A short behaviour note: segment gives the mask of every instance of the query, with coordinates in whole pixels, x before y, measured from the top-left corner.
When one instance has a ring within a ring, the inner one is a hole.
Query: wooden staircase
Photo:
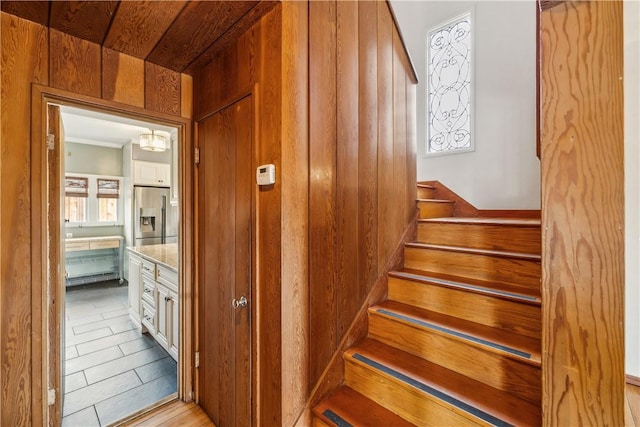
[[[420,211],[417,229],[417,241],[405,245],[404,268],[388,274],[388,299],[368,309],[368,338],[344,352],[345,369],[343,385],[313,409],[314,426],[382,426],[541,425],[541,402],[540,221],[535,219],[453,218],[454,202],[434,198],[434,187],[419,184],[417,203]]]

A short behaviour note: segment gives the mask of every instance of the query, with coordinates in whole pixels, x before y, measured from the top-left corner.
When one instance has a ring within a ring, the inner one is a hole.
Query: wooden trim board
[[[640,387],[640,377],[638,377],[627,374],[626,377],[626,383],[629,384]]]
[[[50,103],[61,105],[68,105],[91,110],[99,110],[122,116],[129,116],[179,128],[180,151],[179,155],[180,193],[181,197],[180,214],[181,218],[180,237],[182,244],[180,253],[181,295],[181,307],[180,370],[178,374],[178,387],[179,397],[184,400],[191,400],[193,372],[192,322],[193,284],[192,278],[193,270],[193,230],[192,155],[191,121],[171,115],[151,111],[114,102],[40,85],[34,84],[32,88],[32,136],[31,145],[34,162],[31,169],[32,189],[32,240],[37,243],[45,240],[47,211],[45,192],[47,188],[46,175],[46,146],[43,131],[46,125],[46,106]],[[32,267],[37,274],[38,279],[32,282],[33,328],[32,343],[34,366],[32,381],[34,402],[42,402],[42,413],[46,414],[47,375],[48,367],[47,359],[48,351],[46,336],[49,326],[43,311],[47,305],[46,298],[46,271],[40,267],[47,263],[48,255],[45,245],[34,245]]]

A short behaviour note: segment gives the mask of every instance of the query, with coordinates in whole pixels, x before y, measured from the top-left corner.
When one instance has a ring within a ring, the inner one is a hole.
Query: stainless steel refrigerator
[[[140,246],[156,244],[173,243],[177,242],[177,226],[178,222],[177,213],[177,208],[170,205],[170,188],[165,188],[134,186],[134,212],[133,233],[135,246]]]

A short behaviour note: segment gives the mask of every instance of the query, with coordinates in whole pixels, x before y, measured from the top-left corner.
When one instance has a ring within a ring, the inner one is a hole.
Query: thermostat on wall
[[[275,184],[275,164],[266,164],[258,167],[256,171],[256,176],[257,184],[262,186],[263,185],[270,185]]]

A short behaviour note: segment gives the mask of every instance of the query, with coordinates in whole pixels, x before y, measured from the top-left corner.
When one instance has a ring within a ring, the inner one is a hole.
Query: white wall
[[[115,176],[122,176],[123,172],[122,167],[122,149],[100,146],[76,143],[65,141],[65,172]]]
[[[626,314],[625,318],[626,368],[626,373],[640,378],[640,146],[640,128],[639,124],[640,110],[640,33],[640,3],[636,0],[624,2],[624,57],[625,141],[625,247],[626,289],[625,296]]]
[[[535,97],[536,76],[535,69],[535,2],[531,0],[514,2],[500,1],[403,1],[393,0],[392,5],[419,77],[417,110],[418,124],[418,155],[417,174],[418,180],[439,180],[479,209],[540,209],[540,181],[539,161],[536,156]],[[425,91],[425,39],[429,29],[463,13],[471,7],[474,11],[475,48],[473,52],[475,77],[474,127],[475,152],[425,158]]]

